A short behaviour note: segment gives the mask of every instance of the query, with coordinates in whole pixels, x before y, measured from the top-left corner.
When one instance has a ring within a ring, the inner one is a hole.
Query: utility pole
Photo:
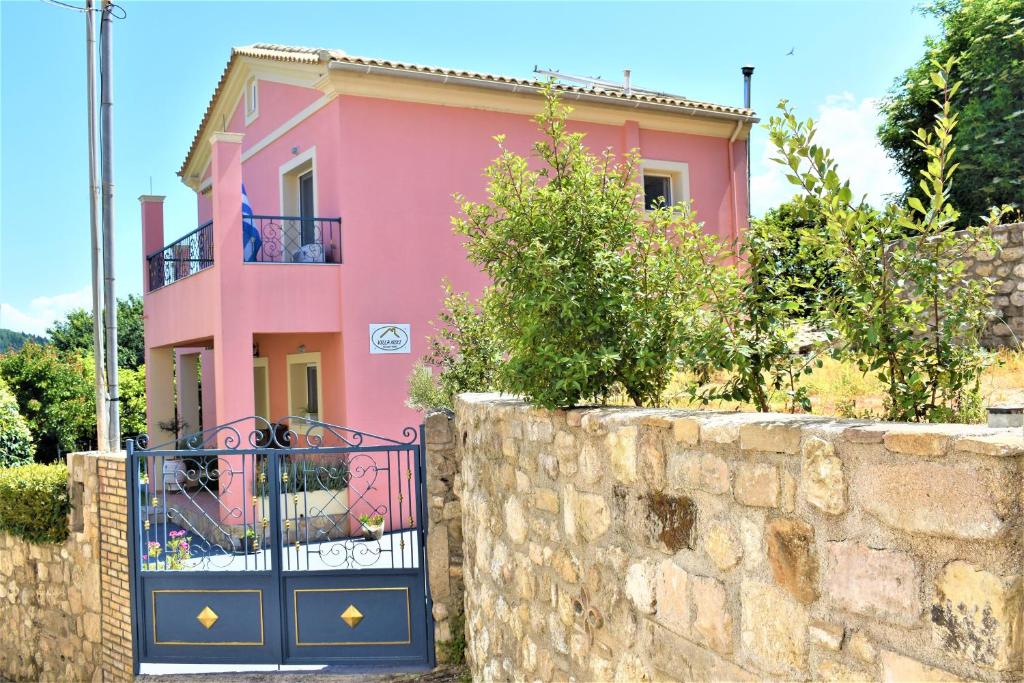
[[[102,13],[100,29],[100,89],[101,97],[100,120],[103,250],[104,302],[107,386],[109,393],[108,426],[108,437],[107,450],[116,452],[120,450],[118,363],[117,309],[115,291],[114,264],[114,230],[112,116],[112,62],[111,37],[113,0],[102,0]]]
[[[103,345],[103,313],[101,267],[101,253],[99,203],[99,189],[96,164],[96,117],[95,62],[96,47],[93,0],[85,0],[87,59],[88,155],[90,214],[92,295],[95,398],[97,449],[105,449],[108,444],[107,420],[109,411],[104,364],[105,351]]]

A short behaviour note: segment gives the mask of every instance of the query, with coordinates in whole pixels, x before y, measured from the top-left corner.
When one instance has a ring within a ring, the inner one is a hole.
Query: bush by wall
[[[7,467],[31,461],[35,451],[32,435],[26,421],[19,411],[16,399],[2,379],[0,379],[0,467]]]
[[[4,530],[34,543],[55,543],[64,541],[68,535],[67,515],[70,509],[70,502],[67,488],[68,470],[65,464],[44,465],[40,464],[28,464],[23,466],[11,468],[0,468],[0,530]]]

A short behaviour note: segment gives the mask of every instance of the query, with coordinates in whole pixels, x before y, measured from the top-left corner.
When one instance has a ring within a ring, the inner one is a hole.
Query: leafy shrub
[[[47,465],[32,463],[17,467],[0,469],[0,528],[34,543],[58,543],[66,539],[68,534],[67,516],[70,510],[70,501],[67,488],[68,472],[66,465],[62,464]]]
[[[978,342],[986,323],[993,283],[974,277],[965,270],[962,254],[975,250],[993,251],[998,249],[990,233],[1004,211],[992,209],[984,226],[954,232],[960,214],[950,202],[955,150],[952,139],[958,119],[950,104],[960,85],[950,83],[949,74],[956,61],[937,64],[930,78],[940,93],[933,130],[918,129],[914,139],[929,160],[919,182],[925,201],[913,196],[908,200],[909,208],[891,205],[879,212],[854,199],[848,181],[842,181],[829,151],[814,143],[814,121],[799,122],[784,101],[780,105],[783,115],[772,117],[769,126],[771,139],[779,151],[778,162],[789,167],[789,180],[800,187],[822,207],[826,220],[825,254],[832,259],[843,282],[843,294],[830,303],[829,312],[850,353],[864,372],[876,373],[887,389],[886,418],[894,420],[927,421],[972,421],[980,410],[980,377],[990,359]]]
[[[719,241],[705,240],[702,251],[703,291],[699,296],[702,306],[688,330],[682,356],[684,364],[701,372],[705,379],[714,371],[725,371],[728,376],[725,382],[708,383],[699,380],[690,385],[690,395],[704,404],[719,400],[749,402],[760,412],[771,411],[772,394],[782,392],[787,396],[786,405],[790,411],[811,409],[809,394],[801,380],[821,363],[814,354],[803,355],[795,342],[796,326],[792,318],[804,304],[799,294],[795,293],[791,277],[785,272],[788,265],[777,257],[780,228],[769,222],[745,234],[736,259]]]
[[[413,409],[427,412],[439,409],[452,409],[452,396],[445,393],[439,386],[432,373],[432,368],[422,362],[418,362],[413,367],[408,380],[409,387],[406,405]]]
[[[0,378],[0,467],[8,467],[25,463],[31,461],[35,451],[31,432],[25,420],[19,412],[16,400],[4,381]]]
[[[437,332],[428,339],[429,353],[414,367],[409,379],[410,385],[409,407],[425,410],[440,408],[452,409],[454,396],[463,392],[484,391],[495,387],[497,373],[502,357],[490,320],[479,305],[472,304],[466,294],[453,292],[447,281],[442,284],[445,292],[444,308],[439,315],[439,324],[435,324]],[[430,368],[439,369],[439,378],[435,381]]]
[[[601,400],[621,388],[635,404],[656,403],[668,382],[683,343],[683,334],[700,285],[695,279],[701,271],[695,251],[685,245],[704,238],[688,206],[660,207],[647,214],[639,197],[637,155],[631,153],[622,163],[611,149],[596,157],[583,144],[584,134],[567,132],[568,107],[563,106],[552,88],[547,87],[543,111],[535,118],[542,137],[533,147],[537,163],[509,150],[498,135],[499,156],[488,168],[488,201],[479,204],[457,196],[462,214],[452,220],[457,233],[466,236],[469,259],[483,269],[493,283],[482,302],[485,316],[505,359],[496,369],[497,388],[517,394],[542,407],[571,406],[583,400]]]

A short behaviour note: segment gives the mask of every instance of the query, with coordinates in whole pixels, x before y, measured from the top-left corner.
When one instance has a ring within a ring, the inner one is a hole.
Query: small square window
[[[645,174],[643,178],[644,188],[644,202],[646,210],[652,210],[659,204],[666,206],[673,204],[672,195],[672,184],[670,176]]]

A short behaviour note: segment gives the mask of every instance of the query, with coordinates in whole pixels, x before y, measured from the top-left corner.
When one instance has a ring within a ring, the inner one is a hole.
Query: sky
[[[142,265],[138,195],[164,194],[167,241],[196,228],[195,196],[176,176],[233,46],[264,42],[340,49],[352,54],[530,78],[534,66],[614,80],[630,67],[634,86],[725,104],[742,105],[741,65],[754,64],[753,106],[765,122],[781,97],[819,122],[821,141],[830,146],[855,192],[877,202],[902,185],[875,139],[878,100],[885,95],[895,78],[921,55],[924,38],[938,31],[934,20],[914,12],[915,2],[872,1],[585,3],[411,2],[155,2],[119,0],[127,16],[114,25],[114,163],[117,296],[141,293]],[[90,287],[84,15],[40,0],[0,0],[0,326],[39,334],[73,308],[90,306]],[[752,136],[752,209],[756,216],[793,194],[774,162],[763,129]]]

